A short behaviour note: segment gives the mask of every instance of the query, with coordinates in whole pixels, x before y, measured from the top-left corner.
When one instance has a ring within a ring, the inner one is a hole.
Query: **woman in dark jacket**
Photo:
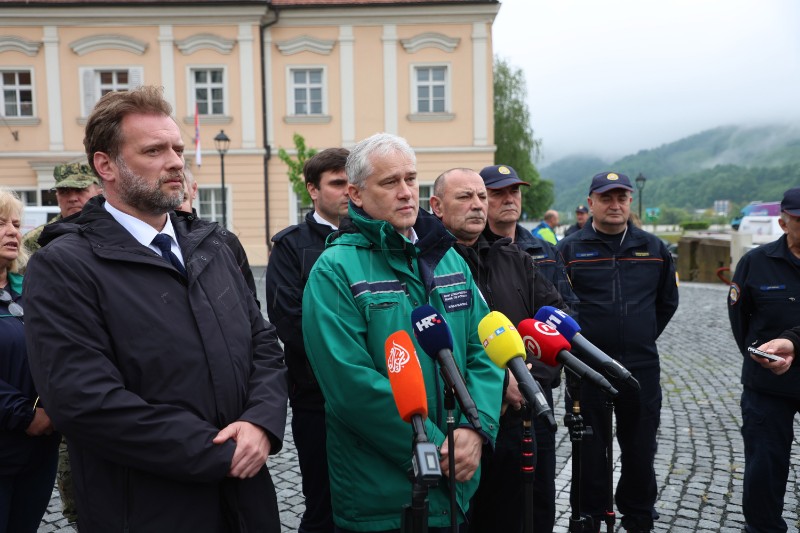
[[[59,438],[54,432],[49,417],[38,403],[38,398],[28,366],[23,319],[22,278],[18,271],[26,262],[26,254],[22,246],[22,235],[19,228],[23,207],[19,199],[9,191],[0,189],[0,532],[36,532],[48,505],[55,479]]]

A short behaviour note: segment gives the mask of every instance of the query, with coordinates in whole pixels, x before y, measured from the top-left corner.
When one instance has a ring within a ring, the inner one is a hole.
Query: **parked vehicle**
[[[780,216],[780,201],[769,202],[754,201],[742,208],[740,214],[732,220],[731,225],[734,230],[739,230],[743,218],[747,216]]]

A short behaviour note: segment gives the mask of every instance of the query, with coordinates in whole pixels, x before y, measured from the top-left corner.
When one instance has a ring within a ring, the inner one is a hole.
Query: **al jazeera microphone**
[[[478,333],[485,350],[491,360],[500,368],[508,368],[517,380],[519,389],[536,416],[542,417],[547,423],[554,432],[557,426],[551,409],[540,386],[531,375],[525,361],[525,347],[522,339],[513,324],[506,316],[499,312],[493,311],[486,315],[479,324]]]
[[[412,340],[406,331],[399,330],[389,336],[385,342],[385,351],[387,371],[395,403],[401,418],[406,422],[412,424],[414,435],[414,454],[412,460],[415,478],[428,484],[436,483],[442,476],[438,451],[436,445],[428,441],[425,430],[424,420],[428,413],[426,392],[421,367]]]

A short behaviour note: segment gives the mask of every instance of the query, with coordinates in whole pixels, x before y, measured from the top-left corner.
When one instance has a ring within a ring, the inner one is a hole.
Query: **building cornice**
[[[133,6],[106,6],[101,9],[94,7],[62,7],[58,6],[12,7],[4,7],[0,3],[0,17],[3,27],[38,26],[57,26],[61,27],[80,26],[110,26],[121,27],[135,25],[160,25],[168,20],[173,26],[218,25],[240,23],[244,21],[260,24],[267,14],[266,4],[249,6],[209,6],[205,5],[191,6],[149,6],[145,9]]]
[[[471,23],[481,19],[488,23],[493,22],[500,8],[500,4],[469,4],[465,5],[410,5],[406,6],[334,7],[327,8],[315,5],[315,9],[281,9],[279,26],[284,27],[311,26],[326,26],[346,24],[357,26],[382,26],[386,24],[423,24],[428,25],[434,23],[445,24]]]

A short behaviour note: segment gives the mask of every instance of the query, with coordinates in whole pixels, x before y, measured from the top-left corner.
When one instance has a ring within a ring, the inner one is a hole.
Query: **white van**
[[[760,215],[749,215],[742,218],[738,231],[741,233],[749,233],[755,235],[770,236],[774,239],[784,234],[779,224],[780,216]]]

